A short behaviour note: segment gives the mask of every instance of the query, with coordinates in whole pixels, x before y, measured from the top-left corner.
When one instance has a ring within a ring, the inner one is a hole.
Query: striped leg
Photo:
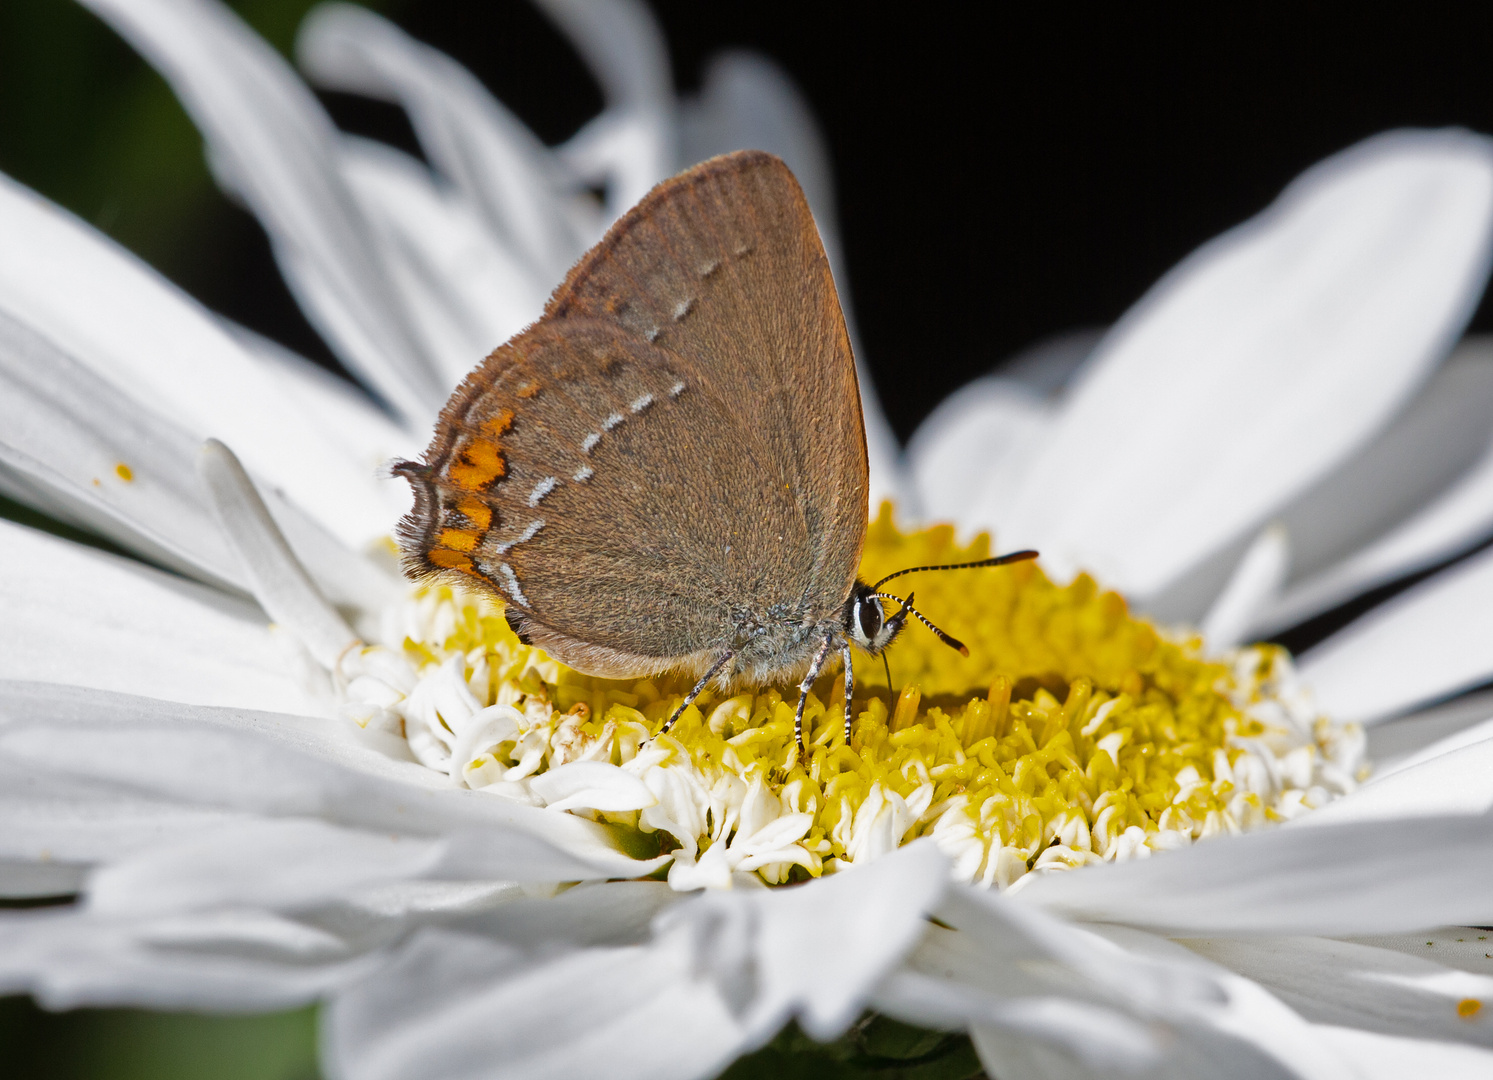
[[[833,641],[831,637],[827,636],[815,654],[809,669],[800,685],[800,694],[795,715],[795,735],[801,764],[808,758],[802,736],[802,720],[808,694],[814,682],[817,678],[828,655]]]
[[[735,655],[735,650],[729,650],[716,660],[695,685],[681,704],[663,725],[658,734],[662,735],[668,732],[686,709],[703,691],[710,681]]]
[[[845,745],[850,746],[852,730],[852,699],[854,684],[851,649],[848,643],[842,647],[842,656],[844,668],[845,693],[844,700],[844,723]]]

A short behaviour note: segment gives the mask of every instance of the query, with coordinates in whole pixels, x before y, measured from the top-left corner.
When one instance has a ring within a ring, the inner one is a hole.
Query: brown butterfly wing
[[[539,322],[496,352],[452,395],[423,464],[399,466],[416,488],[416,507],[400,532],[412,570],[480,580],[503,595],[538,645],[582,671],[620,676],[707,663],[755,620],[829,618],[848,597],[864,537],[868,470],[854,364],[824,253],[798,184],[777,158],[749,151],[711,160],[659,186],[616,225],[567,277]]]
[[[868,476],[863,422],[852,353],[828,261],[801,188],[781,160],[760,151],[744,151],[709,160],[656,188],[582,259],[553,297],[545,317],[560,319],[580,314],[612,319],[634,333],[696,361],[738,413],[763,437],[783,470],[808,481],[798,500],[811,534],[824,542],[815,554],[820,567],[857,565],[864,537]]]

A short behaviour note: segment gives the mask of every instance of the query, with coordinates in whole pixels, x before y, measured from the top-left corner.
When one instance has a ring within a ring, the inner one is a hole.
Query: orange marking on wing
[[[451,528],[446,528],[441,531],[438,542],[445,548],[460,552],[471,552],[476,546],[478,539],[477,534],[470,531]]]
[[[123,481],[127,483],[132,481],[134,478],[133,470],[125,463],[121,462],[116,465],[115,470],[116,475]]]
[[[474,573],[472,561],[468,556],[459,552],[437,548],[427,553],[427,557],[432,564],[447,569],[453,569],[470,573]]]
[[[464,450],[462,456],[471,465],[497,469],[504,467],[505,463],[499,447],[495,442],[484,440],[474,440]]]
[[[464,498],[457,503],[455,508],[465,517],[470,524],[472,529],[479,534],[487,531],[491,524],[493,515],[492,509],[480,500],[473,498]]]
[[[495,438],[505,433],[511,428],[514,417],[514,411],[508,408],[503,408],[483,423],[482,428]]]
[[[536,381],[530,381],[521,386],[516,392],[517,396],[524,399],[530,398],[537,394],[540,388],[540,384]]]
[[[455,462],[448,467],[448,474],[453,484],[467,491],[479,491],[506,474],[506,463],[496,443],[485,439],[476,439],[466,445]]]

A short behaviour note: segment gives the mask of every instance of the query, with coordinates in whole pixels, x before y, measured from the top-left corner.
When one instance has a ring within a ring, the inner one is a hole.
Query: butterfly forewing
[[[413,570],[485,582],[519,612],[534,642],[582,671],[621,676],[682,666],[703,667],[754,618],[823,619],[845,602],[865,531],[866,459],[853,362],[823,251],[798,185],[777,158],[750,152],[710,161],[655,189],[572,271],[537,324],[496,351],[458,390],[444,411],[424,464],[400,466],[416,487],[417,505],[401,532]]]
[[[633,332],[690,358],[771,446],[785,483],[804,480],[796,500],[816,541],[815,564],[824,569],[857,565],[863,539],[867,492],[867,463],[858,388],[845,324],[822,244],[799,185],[780,159],[750,150],[707,161],[655,189],[579,263],[552,299],[545,316],[561,320],[579,313],[612,318]]]

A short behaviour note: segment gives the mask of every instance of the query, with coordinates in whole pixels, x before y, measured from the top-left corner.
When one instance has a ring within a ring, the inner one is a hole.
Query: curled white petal
[[[209,161],[219,182],[249,205],[269,232],[280,267],[309,318],[345,360],[402,415],[421,423],[438,408],[449,390],[419,346],[400,297],[371,248],[366,223],[339,170],[336,151],[339,135],[315,98],[272,47],[252,33],[228,8],[210,0],[92,0],[87,4],[162,71],[209,142]]]
[[[216,440],[208,440],[199,454],[200,473],[221,526],[240,554],[259,601],[272,618],[294,632],[322,665],[331,671],[343,655],[356,643],[357,637],[334,608],[329,605],[294,554],[238,460],[226,446]]]
[[[639,810],[656,804],[658,800],[645,784],[631,773],[607,763],[592,761],[575,761],[534,777],[530,781],[530,787],[545,800],[548,808],[552,810],[583,808],[611,811]]]

